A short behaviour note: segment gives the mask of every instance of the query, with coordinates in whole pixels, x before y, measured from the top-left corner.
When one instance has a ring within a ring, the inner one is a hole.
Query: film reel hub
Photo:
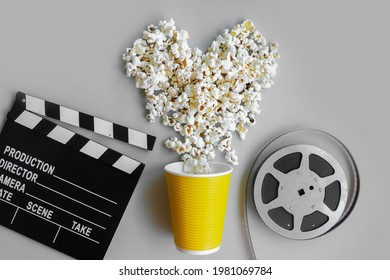
[[[283,176],[277,176],[278,180],[281,184],[278,197],[280,203],[281,203],[294,215],[298,215],[299,213],[303,213],[307,214],[311,212],[323,201],[324,197],[324,193],[323,189],[320,184],[318,178],[313,175],[313,172],[305,170],[300,171],[293,171]]]

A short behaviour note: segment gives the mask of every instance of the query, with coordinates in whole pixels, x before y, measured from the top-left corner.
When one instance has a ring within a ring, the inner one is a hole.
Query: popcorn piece
[[[249,129],[245,128],[243,123],[239,123],[236,128],[237,132],[238,132],[241,139],[241,140],[245,140],[246,138],[246,136],[245,135],[248,130]]]
[[[236,25],[230,32],[226,28],[211,44],[208,52],[204,53],[197,48],[191,49],[188,45],[189,34],[184,30],[177,30],[174,20],[160,21],[158,26],[151,25],[143,32],[143,36],[135,41],[132,48],[128,48],[123,56],[126,68],[126,75],[135,78],[136,87],[144,90],[147,102],[145,107],[148,112],[146,117],[149,122],[154,122],[156,118],[161,118],[163,125],[171,127],[182,136],[181,140],[175,137],[165,141],[166,147],[180,154],[184,163],[184,171],[194,173],[207,173],[211,171],[209,162],[215,158],[215,147],[220,151],[225,153],[225,159],[234,165],[238,165],[238,158],[232,146],[232,132],[236,131],[244,141],[249,127],[256,123],[256,114],[260,114],[261,90],[273,86],[272,78],[277,74],[278,43],[269,44],[263,35],[257,30],[252,22],[248,20]]]
[[[232,151],[227,151],[225,155],[225,158],[226,160],[234,165],[238,165],[238,158],[235,152],[235,150],[230,150]]]

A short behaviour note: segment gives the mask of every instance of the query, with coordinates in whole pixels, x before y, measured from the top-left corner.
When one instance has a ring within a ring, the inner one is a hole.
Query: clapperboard
[[[54,123],[50,118],[95,132],[114,139],[120,140],[147,150],[152,150],[155,141],[155,137],[78,111],[19,92],[12,108],[8,115],[0,136],[0,224],[22,234],[60,251],[77,259],[103,259],[124,212],[140,177],[145,165],[138,161],[115,151]]]

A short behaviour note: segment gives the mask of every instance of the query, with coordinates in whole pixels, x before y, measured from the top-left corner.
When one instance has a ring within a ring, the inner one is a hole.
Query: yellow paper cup
[[[191,174],[183,172],[183,162],[175,162],[165,166],[172,225],[175,243],[178,250],[187,253],[197,255],[211,254],[217,251],[221,245],[231,174],[233,170],[231,166],[221,163],[211,163],[212,174]]]

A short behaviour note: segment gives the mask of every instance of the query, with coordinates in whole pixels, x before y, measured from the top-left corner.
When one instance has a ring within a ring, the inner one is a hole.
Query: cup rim
[[[187,173],[183,171],[182,172],[182,168],[184,163],[183,161],[177,161],[179,162],[174,162],[166,165],[164,168],[165,172],[175,175],[185,177],[190,177],[207,178],[221,176],[226,175],[232,173],[233,169],[230,165],[224,163],[216,162],[210,162],[211,167],[215,166],[222,167],[223,170],[218,172],[203,174],[197,174]],[[181,165],[179,170],[181,171],[179,172],[175,170],[172,170],[173,167],[177,167],[177,165]]]

